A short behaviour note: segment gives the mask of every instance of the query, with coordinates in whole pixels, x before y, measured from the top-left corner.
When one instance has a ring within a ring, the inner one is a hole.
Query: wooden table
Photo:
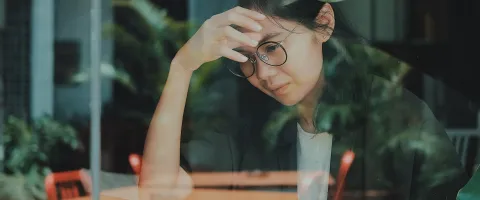
[[[258,191],[247,191],[235,190],[235,191],[211,189],[196,189],[184,200],[255,200],[259,199],[264,200],[297,200],[297,193],[278,192]],[[135,187],[127,187],[113,190],[103,191],[100,200],[139,200],[138,195],[139,190]],[[378,200],[391,199],[388,192],[372,190],[363,192],[356,191],[344,192],[344,200],[354,199],[355,200],[364,199],[371,200]],[[69,199],[72,200],[90,200],[90,197],[83,197],[81,198]],[[153,197],[151,200],[155,200]]]
[[[293,186],[297,185],[297,172],[269,172],[265,174],[251,174],[244,172],[235,173],[227,172],[219,173],[195,173],[189,174],[197,187],[230,186],[228,185],[257,186],[288,185]],[[254,200],[258,199],[267,200],[297,200],[297,194],[284,192],[260,191],[205,189],[196,189],[185,199],[188,200],[238,200]],[[139,199],[139,191],[137,186],[118,186],[117,189],[110,189],[106,188],[102,189],[101,200],[135,200]],[[355,199],[367,199],[371,200],[384,199],[390,199],[385,197],[389,196],[389,192],[372,190],[370,191],[343,191],[344,200]],[[102,181],[110,183],[117,182],[126,182],[124,184],[136,185],[136,176],[121,177],[115,176],[104,177]],[[71,200],[90,200],[90,197],[77,198]],[[330,184],[334,184],[334,180],[330,176]],[[158,193],[158,190],[150,192],[153,194]]]
[[[204,173],[201,172],[189,174],[197,187],[203,187],[222,186],[235,185],[248,186],[297,185],[297,172],[270,172],[263,174],[252,175],[251,173],[243,172],[234,173],[230,172]],[[257,191],[241,191],[237,190],[233,191],[229,190],[207,189],[196,189],[189,195],[188,200],[201,200],[206,199],[211,200],[220,199],[218,200],[233,199],[244,200],[265,199],[284,200],[293,199],[297,199],[296,193],[275,192]],[[110,189],[106,188],[102,190],[101,200],[134,200],[138,199],[138,187],[134,186],[121,186],[116,189]],[[132,175],[120,175],[116,174],[110,175],[106,175],[102,176],[102,181],[109,183],[103,185],[113,185],[110,183],[119,182],[134,185],[136,184],[136,176]],[[88,196],[83,198],[77,198],[71,200],[85,200],[90,199]]]
[[[185,200],[245,200],[253,200],[257,199],[268,200],[297,200],[297,193],[276,192],[254,191],[234,191],[211,189],[195,189]],[[138,192],[139,192],[137,187],[128,187],[126,188],[121,188],[102,192],[100,200],[138,200]],[[90,200],[90,197],[82,197],[80,198],[70,199],[72,200]]]

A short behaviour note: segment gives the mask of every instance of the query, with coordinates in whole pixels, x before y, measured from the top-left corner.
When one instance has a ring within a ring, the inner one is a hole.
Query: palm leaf
[[[457,200],[476,200],[480,199],[480,171],[478,167],[476,171],[470,180],[459,192],[457,196]]]

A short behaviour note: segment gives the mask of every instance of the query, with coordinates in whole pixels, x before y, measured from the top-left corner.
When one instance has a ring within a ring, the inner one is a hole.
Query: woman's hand
[[[258,32],[262,29],[261,25],[257,22],[266,18],[264,15],[255,11],[240,7],[236,7],[214,16],[204,22],[200,28],[180,50],[174,60],[177,60],[180,65],[192,71],[197,69],[204,63],[215,60],[221,57],[225,57],[238,62],[244,62],[248,60],[247,57],[232,49],[242,46],[247,46],[256,47],[258,43],[246,34],[239,31],[232,27],[231,25],[233,25]]]

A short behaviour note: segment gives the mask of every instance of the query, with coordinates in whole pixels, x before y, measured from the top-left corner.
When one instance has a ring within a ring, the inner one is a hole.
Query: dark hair
[[[321,8],[325,5],[328,0],[323,1],[317,0],[239,0],[239,6],[259,11],[268,16],[274,16],[283,19],[298,22],[304,26],[312,30],[320,30],[331,29],[325,24],[319,24],[316,19]],[[337,3],[334,3],[329,5],[331,5],[335,13],[335,30],[332,36],[346,40],[363,40],[356,32],[351,29],[344,17]],[[278,23],[279,26],[282,26]]]
[[[347,133],[354,134],[354,130],[358,130],[358,125],[362,124],[362,118],[360,113],[351,124],[345,124],[336,119],[331,122],[331,126],[327,127],[323,127],[316,122],[322,121],[323,108],[333,105],[353,103],[358,103],[365,99],[365,94],[368,93],[366,85],[368,81],[363,74],[354,68],[351,63],[342,62],[331,66],[324,66],[322,72],[324,84],[322,95],[319,102],[315,116],[313,116],[315,127],[319,132],[327,131],[337,135],[343,135]],[[320,10],[326,3],[318,0],[239,0],[239,6],[256,10],[265,14],[272,20],[276,17],[287,20],[298,22],[302,25],[312,30],[325,30],[330,28],[325,24],[319,24],[316,19]],[[240,96],[240,111],[253,123],[252,128],[261,131],[269,120],[272,120],[271,115],[276,109],[283,108],[281,104],[259,91],[245,81],[239,80]],[[331,5],[335,13],[335,27],[331,38],[335,38],[336,41],[361,43],[366,41],[353,31],[347,23],[336,3],[332,3]],[[323,55],[326,60],[334,57],[338,54],[338,50],[329,41],[325,45]],[[362,113],[365,109],[361,106],[354,107],[358,110],[352,112]],[[253,134],[258,134],[258,131],[252,131]],[[280,27],[281,23],[277,23]]]

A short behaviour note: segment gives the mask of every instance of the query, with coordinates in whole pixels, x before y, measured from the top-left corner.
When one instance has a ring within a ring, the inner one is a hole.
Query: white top
[[[297,187],[299,200],[327,200],[328,196],[328,187],[330,171],[330,165],[332,142],[332,135],[325,133],[312,134],[303,130],[299,124],[297,124],[299,148],[297,148],[298,160],[298,183]]]

